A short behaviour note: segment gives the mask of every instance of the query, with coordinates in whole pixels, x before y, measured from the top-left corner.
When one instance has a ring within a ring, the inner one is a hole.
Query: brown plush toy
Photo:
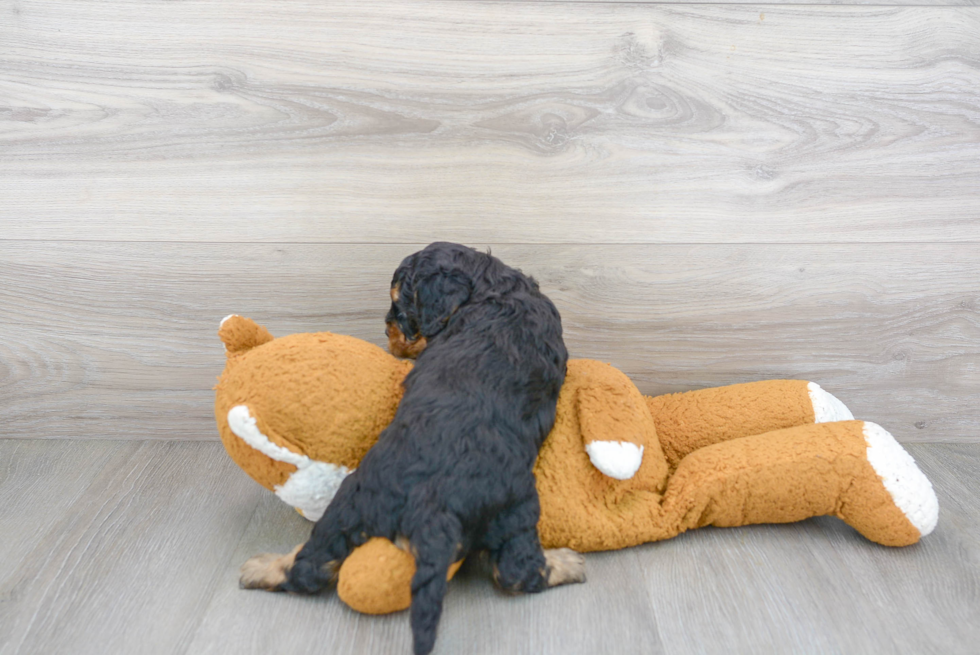
[[[841,402],[812,382],[792,380],[765,381],[645,398],[625,375],[610,365],[591,360],[571,360],[558,402],[555,426],[541,448],[534,470],[542,509],[538,529],[544,548],[568,547],[580,551],[611,550],[669,538],[691,528],[796,521],[819,515],[836,515],[870,540],[888,546],[909,546],[934,529],[939,507],[932,487],[908,453],[879,425],[855,420]],[[249,319],[231,315],[223,321],[219,333],[227,352],[227,366],[216,388],[215,415],[222,440],[233,460],[257,481],[313,521],[320,517],[344,477],[355,467],[393,417],[402,394],[401,381],[413,366],[364,341],[332,333],[297,334],[277,339]],[[339,570],[338,594],[350,607],[365,613],[386,613],[409,607],[414,559],[387,540],[373,539],[353,552]]]

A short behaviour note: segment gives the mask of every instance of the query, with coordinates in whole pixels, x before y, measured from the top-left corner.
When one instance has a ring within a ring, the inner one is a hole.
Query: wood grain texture
[[[311,524],[264,489],[263,495],[232,555],[219,570],[220,584],[209,605],[201,614],[199,626],[186,651],[190,655],[237,653],[307,653],[325,650],[352,655],[371,655],[411,651],[411,633],[404,613],[376,618],[358,614],[345,607],[333,593],[302,599],[306,602],[295,603],[296,596],[238,589],[238,569],[247,558],[262,552],[286,552],[309,538]]]
[[[490,573],[477,563],[467,563],[454,580],[447,595],[436,654],[483,655],[494,653],[567,653],[662,652],[654,617],[636,561],[627,551],[618,558],[610,554],[589,556],[589,583],[552,590],[535,596],[515,597],[498,592],[491,582]],[[222,573],[222,583],[213,598],[187,651],[188,655],[206,655],[226,653],[275,653],[286,655],[314,652],[329,644],[330,652],[347,654],[408,653],[412,648],[407,612],[372,618],[347,609],[332,592],[312,599],[285,595],[241,591],[237,585],[239,565],[257,552],[283,552],[308,538],[311,525],[269,493],[260,504],[235,553]],[[617,636],[611,640],[598,625],[614,626]]]
[[[821,652],[972,653],[980,637],[980,202],[980,5],[980,0],[893,0],[885,6],[640,2],[337,1],[0,0],[0,654],[409,652],[408,616],[364,617],[348,610],[331,594],[311,599],[238,590],[236,569],[250,554],[287,549],[307,538],[309,524],[235,468],[215,439],[211,387],[224,362],[216,322],[231,312],[252,316],[278,334],[328,329],[382,344],[388,280],[401,257],[438,238],[484,246],[535,276],[560,308],[572,355],[611,361],[650,394],[774,377],[812,378],[905,442],[936,487],[941,507],[939,528],[922,544],[906,549],[877,548],[834,519],[729,530],[700,530],[664,543],[587,557],[589,582],[526,599],[497,594],[478,564],[470,562],[451,587],[436,653],[700,653]]]
[[[760,4],[769,5],[805,5],[812,6],[831,5],[836,6],[859,5],[894,6],[973,6],[978,5],[978,0],[890,0],[886,3],[879,0],[842,0],[838,2],[814,2],[810,0],[772,0]],[[721,5],[742,5],[746,4],[760,6],[758,0],[713,0],[709,2],[690,2],[686,0],[628,0],[632,3],[641,4],[673,4],[696,5],[704,4]],[[622,4],[625,0],[533,0],[534,2],[547,3],[561,3],[565,4],[582,2],[597,3]]]
[[[844,400],[857,416],[886,425],[901,441],[976,441],[980,435],[980,258],[974,245],[855,244],[851,245],[780,245],[494,246],[495,255],[535,276],[560,310],[571,355],[609,361],[631,376],[643,393],[654,394],[768,378],[814,379]],[[353,335],[384,346],[383,317],[387,310],[390,275],[402,258],[420,246],[352,246],[285,244],[149,244],[0,242],[0,304],[5,310],[0,320],[0,436],[215,439],[212,386],[224,365],[223,347],[216,336],[218,321],[231,312],[253,317],[277,335],[324,330]]]
[[[18,501],[0,503],[0,525],[16,517],[21,531],[44,533],[28,551],[0,551],[6,569],[0,587],[0,651],[5,655],[53,654],[108,655],[137,652],[197,655],[331,652],[339,654],[409,653],[411,640],[407,613],[372,618],[347,610],[331,592],[313,598],[238,589],[237,566],[256,552],[288,549],[308,537],[310,524],[235,468],[218,443],[149,443],[13,440],[0,443],[0,499]],[[980,493],[974,481],[980,472],[980,444],[968,444],[911,444],[908,448],[934,483],[942,509],[937,530],[918,545],[894,550],[869,543],[837,519],[823,518],[788,525],[696,530],[666,542],[587,556],[588,582],[525,598],[497,593],[479,564],[469,563],[449,587],[436,654],[523,655],[662,653],[670,654],[788,652],[970,654],[980,636]],[[29,469],[36,489],[62,489],[73,501],[45,507],[49,496],[26,491]],[[89,464],[95,471],[83,492],[67,472]]]
[[[44,494],[21,494],[19,477],[5,477],[0,485],[4,499],[20,496],[13,507],[5,503],[0,515],[17,517],[21,532],[41,531],[28,552],[18,551],[19,561],[4,561],[0,623],[0,653],[169,653],[185,651],[217,582],[215,574],[227,562],[263,490],[235,467],[218,443],[91,442],[85,445],[34,440],[1,443],[3,454],[18,458],[14,465],[36,468],[35,484]],[[72,467],[83,467],[90,461],[104,461],[83,493],[72,491]],[[76,496],[71,503],[61,503],[56,522],[39,518],[51,512],[44,495]],[[51,468],[38,466],[45,459],[59,459]],[[30,508],[38,512],[39,519],[25,514]]]
[[[470,565],[458,582],[452,585],[453,597],[448,597],[444,623],[439,626],[440,652],[479,655],[485,653],[646,653],[657,655],[667,652],[661,640],[656,614],[648,597],[640,559],[631,551],[616,553],[589,554],[586,565],[587,583],[555,588],[541,594],[514,598],[500,592],[492,585],[490,568]]]
[[[107,465],[119,463],[117,458],[129,456],[140,447],[138,443],[118,444],[111,442],[66,442],[60,447],[38,445],[35,440],[0,440],[0,535],[0,613],[0,625],[9,626],[11,602],[26,593],[24,580],[18,580],[18,567],[51,533],[66,529],[65,517],[75,503],[90,489],[93,482]]]
[[[977,494],[976,485],[971,485],[980,465],[979,445],[913,444],[908,448],[933,483],[940,501],[940,522],[934,533],[912,548],[883,548],[866,541],[839,520],[825,517],[794,524],[726,529],[701,529],[666,542],[640,548],[661,634],[669,653],[715,653],[715,644],[727,644],[726,653],[787,652],[830,653],[970,653],[980,633],[980,535],[975,508],[963,510]]]
[[[49,239],[406,243],[440,238],[477,243],[620,243],[980,241],[980,7],[743,6],[569,3],[425,2],[193,2],[6,2],[0,34],[0,239]]]

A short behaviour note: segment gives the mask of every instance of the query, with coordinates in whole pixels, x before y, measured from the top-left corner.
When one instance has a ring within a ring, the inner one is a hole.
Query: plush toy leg
[[[896,546],[910,545],[934,529],[939,507],[931,485],[905,450],[882,427],[857,420],[801,426],[715,444],[692,453],[681,462],[668,484],[663,507],[667,536],[705,525],[732,526],[761,523],[798,521],[809,517],[829,514],[838,516],[869,539],[883,545]]]
[[[656,425],[657,433],[671,469],[683,458],[694,451],[716,443],[800,425],[853,419],[851,413],[840,401],[814,383],[800,380],[769,380],[646,398]]]

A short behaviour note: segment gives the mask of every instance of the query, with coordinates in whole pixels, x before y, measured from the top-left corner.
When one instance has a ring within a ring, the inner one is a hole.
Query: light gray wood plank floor
[[[369,618],[346,609],[332,593],[312,598],[238,590],[237,567],[255,552],[287,549],[307,538],[311,525],[239,471],[216,442],[0,440],[0,654],[99,655],[121,653],[409,653],[410,635],[406,614]],[[468,565],[450,587],[436,652],[473,654],[658,653],[974,653],[980,634],[980,509],[980,444],[909,444],[909,449],[937,489],[942,512],[937,530],[917,545],[899,550],[870,544],[837,519],[823,518],[787,525],[697,530],[666,542],[587,556],[589,582],[533,596],[512,598],[496,591],[479,565]]]

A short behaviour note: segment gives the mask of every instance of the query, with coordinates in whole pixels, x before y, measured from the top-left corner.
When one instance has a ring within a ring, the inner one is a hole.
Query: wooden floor
[[[980,97],[980,0],[851,0],[815,3],[381,0],[0,0],[0,653],[408,653],[407,617],[367,618],[348,611],[332,596],[310,599],[238,591],[234,571],[252,553],[290,547],[306,537],[307,523],[240,473],[216,442],[212,386],[224,363],[217,322],[230,312],[251,316],[277,334],[328,329],[382,344],[390,275],[402,257],[436,239],[484,247],[535,276],[560,309],[570,353],[614,363],[647,395],[775,377],[814,379],[845,401],[857,417],[882,423],[916,455],[938,490],[942,511],[937,532],[915,548],[892,550],[868,544],[836,520],[692,533],[662,544],[588,557],[589,583],[531,598],[502,597],[473,566],[452,585],[438,645],[440,653],[980,653]]]
[[[236,468],[216,442],[2,440],[0,446],[0,654],[101,655],[108,653],[189,654],[410,653],[411,637],[406,613],[373,618],[348,611],[332,593],[313,598],[239,590],[236,570],[244,559],[261,551],[288,549],[308,537],[310,524]],[[896,550],[871,544],[837,519],[822,518],[789,525],[697,530],[666,542],[587,556],[588,583],[521,598],[498,593],[479,565],[468,566],[449,588],[436,654],[646,653],[975,653],[980,634],[980,487],[980,444],[914,444],[908,448],[935,485],[942,510],[937,531],[915,546]]]

